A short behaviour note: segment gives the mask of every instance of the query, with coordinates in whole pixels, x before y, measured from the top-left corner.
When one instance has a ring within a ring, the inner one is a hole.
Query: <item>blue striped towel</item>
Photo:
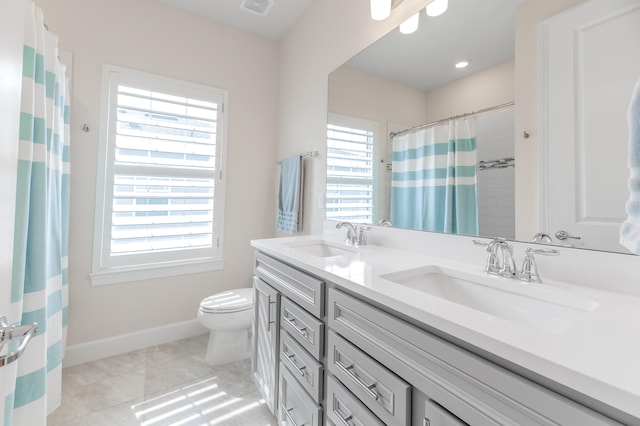
[[[302,228],[302,205],[303,177],[302,156],[295,155],[282,160],[281,164],[280,181],[278,201],[278,212],[276,226],[278,230],[289,233],[301,232]]]
[[[640,79],[635,86],[628,112],[629,128],[629,157],[628,164],[630,171],[629,183],[630,197],[626,204],[626,209],[628,216],[627,220],[622,224],[620,232],[620,243],[627,248],[636,254],[640,254]]]

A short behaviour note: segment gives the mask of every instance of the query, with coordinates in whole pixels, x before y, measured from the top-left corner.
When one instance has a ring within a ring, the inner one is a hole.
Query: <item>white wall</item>
[[[507,61],[494,66],[433,90],[427,93],[427,113],[426,120],[429,122],[502,104],[513,101],[515,85],[514,61]]]
[[[151,0],[35,0],[43,9],[47,25],[59,38],[59,46],[74,53],[74,71],[71,124],[71,192],[69,345],[73,345],[146,329],[195,319],[200,299],[227,288],[251,285],[253,255],[249,243],[250,239],[272,236],[275,220],[275,199],[273,195],[276,171],[277,43],[262,38]],[[227,168],[227,193],[225,219],[225,268],[221,271],[91,288],[88,275],[91,267],[93,224],[100,107],[101,69],[104,62],[225,89],[230,91]],[[85,122],[91,130],[87,133],[80,131]]]
[[[391,80],[385,79],[345,65],[338,68],[329,75],[329,85],[328,110],[333,113],[337,113],[378,122],[381,134],[386,135],[388,122],[405,124],[411,126],[422,124],[425,120],[427,99],[424,91]]]

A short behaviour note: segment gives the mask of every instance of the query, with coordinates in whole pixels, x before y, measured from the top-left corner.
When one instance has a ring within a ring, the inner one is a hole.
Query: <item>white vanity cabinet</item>
[[[262,253],[258,252],[255,257],[254,300],[253,372],[255,381],[273,414],[284,424],[317,426],[322,425],[324,389],[324,368],[322,363],[324,355],[325,326],[322,320],[325,312],[325,282]]]

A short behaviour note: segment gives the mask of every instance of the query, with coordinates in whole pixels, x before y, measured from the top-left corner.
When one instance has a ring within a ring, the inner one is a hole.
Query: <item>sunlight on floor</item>
[[[253,410],[259,409],[266,404],[264,400],[246,400],[241,397],[234,397],[221,390],[218,385],[216,375],[200,382],[190,384],[157,397],[131,406],[132,410],[142,426],[165,425],[169,424],[175,426],[188,424],[211,425],[217,425],[232,421],[235,417],[248,414]]]

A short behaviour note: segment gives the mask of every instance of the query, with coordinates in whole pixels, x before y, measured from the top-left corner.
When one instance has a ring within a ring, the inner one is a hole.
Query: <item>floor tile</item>
[[[74,426],[78,425],[107,426],[223,425],[266,426],[277,424],[257,390],[251,377],[251,361],[247,360],[214,367],[208,365],[204,359],[208,338],[208,333],[195,337],[127,353],[80,365],[63,369],[62,405],[47,418],[48,426]]]

